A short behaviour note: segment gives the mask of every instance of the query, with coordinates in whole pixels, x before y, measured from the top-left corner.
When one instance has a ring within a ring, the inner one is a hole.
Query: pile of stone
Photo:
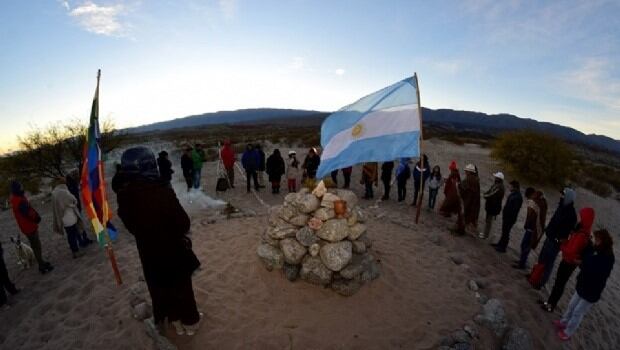
[[[357,292],[362,285],[377,278],[380,273],[379,265],[369,252],[372,244],[366,232],[365,215],[362,209],[357,206],[357,196],[350,190],[315,190],[312,194],[306,188],[297,193],[286,195],[283,205],[270,208],[269,225],[263,234],[256,253],[269,271],[282,269],[287,280],[294,281],[299,278],[310,283],[330,287],[341,295],[350,296]],[[334,202],[340,200],[346,201],[347,212],[338,219],[334,210]]]

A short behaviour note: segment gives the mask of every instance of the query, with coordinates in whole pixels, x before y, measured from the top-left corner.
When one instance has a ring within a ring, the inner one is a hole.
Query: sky
[[[98,71],[101,67],[100,118],[113,120],[118,127],[127,127],[209,112],[259,107],[292,108],[332,111],[417,72],[422,106],[510,114],[573,127],[586,133],[604,134],[620,140],[620,1],[594,0],[583,1],[457,0],[418,1],[314,0],[27,0],[1,0],[0,11],[0,153],[17,148],[17,138],[32,128],[79,119],[88,119]]]

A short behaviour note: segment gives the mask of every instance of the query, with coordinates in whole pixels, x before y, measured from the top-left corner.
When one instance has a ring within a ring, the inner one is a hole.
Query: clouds
[[[229,20],[234,18],[236,14],[238,9],[238,5],[237,0],[218,0],[220,10],[225,19]]]
[[[620,113],[620,79],[614,79],[613,63],[607,59],[599,57],[591,57],[582,60],[576,69],[573,69],[560,75],[559,82],[563,88],[562,90],[566,95],[593,103],[610,110],[616,113]]]
[[[345,69],[341,68],[339,68],[335,70],[335,74],[338,76],[343,76],[345,73],[346,72]]]
[[[72,8],[68,1],[60,1],[61,5],[68,11],[68,15],[74,19],[86,31],[100,35],[109,36],[124,36],[127,32],[128,25],[120,19],[128,13],[128,7],[120,3],[112,5],[99,5],[93,2],[89,1],[80,4]]]

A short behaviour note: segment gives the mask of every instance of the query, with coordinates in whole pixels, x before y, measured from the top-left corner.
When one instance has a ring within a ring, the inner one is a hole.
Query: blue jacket
[[[577,278],[576,291],[580,297],[591,303],[595,303],[600,299],[602,292],[611,273],[615,260],[613,253],[607,254],[601,253],[588,246],[583,255],[583,260],[580,266],[581,270]]]
[[[254,150],[247,150],[243,153],[242,158],[242,164],[246,172],[253,171],[257,171],[259,166],[260,160],[260,156],[257,150],[253,149]]]

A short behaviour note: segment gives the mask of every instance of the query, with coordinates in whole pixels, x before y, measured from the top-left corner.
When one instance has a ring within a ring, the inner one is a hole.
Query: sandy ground
[[[202,262],[202,269],[194,277],[196,299],[205,316],[200,332],[194,337],[167,335],[181,349],[434,349],[442,337],[470,323],[481,306],[466,285],[471,278],[485,286],[481,293],[504,302],[510,323],[529,329],[536,349],[617,349],[620,343],[619,268],[615,269],[601,300],[592,310],[571,342],[562,344],[556,340],[550,321],[559,316],[541,312],[535,301],[547,294],[531,290],[522,273],[509,267],[517,255],[524,212],[513,230],[509,254],[498,254],[484,241],[470,237],[451,237],[447,230],[454,222],[424,209],[420,225],[413,224],[414,209],[405,203],[387,202],[362,202],[370,214],[369,236],[373,241],[373,254],[381,260],[382,276],[348,299],[329,290],[301,282],[289,283],[279,271],[266,272],[255,255],[259,235],[266,225],[267,207],[245,191],[245,184],[237,173],[237,188],[219,196],[251,217],[225,219],[214,209],[204,208],[204,198],[195,198],[190,202],[179,174],[175,174],[174,186],[182,203],[192,218],[192,235],[195,251]],[[44,217],[40,232],[45,256],[57,267],[52,273],[42,276],[34,268],[23,272],[16,264],[8,238],[17,234],[17,228],[10,212],[0,212],[0,234],[10,275],[24,291],[10,300],[11,308],[0,311],[0,349],[149,349],[153,346],[141,323],[133,319],[130,306],[131,290],[140,282],[141,268],[132,237],[116,218],[121,234],[115,247],[125,284],[117,288],[105,255],[95,247],[89,247],[86,256],[73,261],[64,237],[52,233],[50,203],[37,196],[31,201]],[[490,186],[497,164],[488,157],[488,151],[472,145],[462,146],[431,140],[426,145],[432,164],[440,164],[444,173],[450,160],[455,159],[461,168],[469,161],[477,164],[481,173],[483,190]],[[593,206],[597,212],[597,224],[616,230],[620,225],[619,202],[599,198],[579,189],[576,207]],[[207,182],[206,192],[214,198],[216,165],[210,162],[202,172]],[[481,329],[481,338],[475,346],[480,349],[498,349],[491,335]],[[267,190],[259,194],[266,205],[280,204],[284,195],[274,196]],[[352,187],[361,196],[359,169],[355,169]],[[546,189],[551,211],[558,199],[555,190]],[[563,310],[574,289],[570,284],[558,309]],[[465,264],[455,265],[449,257],[455,254],[462,256]],[[499,236],[499,221],[492,231]],[[111,204],[115,207],[115,195],[110,194]],[[379,198],[383,190],[378,188],[375,196]],[[155,145],[155,151],[167,146]]]

